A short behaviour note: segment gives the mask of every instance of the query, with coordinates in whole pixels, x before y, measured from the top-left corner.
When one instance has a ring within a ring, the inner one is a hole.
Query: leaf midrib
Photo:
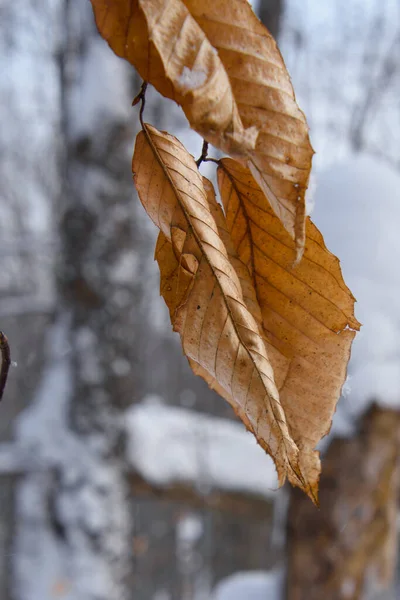
[[[190,217],[182,201],[171,176],[160,155],[157,147],[152,139],[151,134],[148,130],[148,125],[144,123],[143,130],[145,137],[151,148],[155,157],[165,176],[169,182],[173,190],[175,196],[187,222],[188,226],[192,233],[205,259],[211,270],[219,288],[228,313],[239,341],[244,348],[257,372],[267,396],[270,400],[270,406],[279,431],[281,431],[279,423],[274,411],[273,404],[274,399],[270,394],[265,385],[263,379],[260,375],[260,372],[247,346],[243,341],[234,318],[231,310],[220,282],[208,257],[205,251],[201,240],[196,230],[191,224]],[[288,454],[286,458],[296,477],[298,476],[295,470],[291,465]],[[282,431],[281,437],[287,454],[285,439]],[[288,430],[289,437],[295,448],[299,451],[293,439],[291,438]],[[285,421],[286,428],[289,427]],[[281,408],[284,414],[282,405]],[[274,383],[276,388],[276,383]]]

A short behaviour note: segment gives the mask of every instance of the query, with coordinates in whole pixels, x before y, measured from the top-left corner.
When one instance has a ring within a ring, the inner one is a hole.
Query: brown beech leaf
[[[222,393],[235,408],[259,442],[273,456],[281,484],[287,475],[291,482],[309,492],[309,486],[298,467],[299,451],[289,433],[271,366],[271,355],[276,355],[275,362],[279,362],[280,355],[267,341],[262,331],[260,310],[247,268],[236,256],[224,223],[224,216],[207,181],[202,178],[193,159],[176,138],[149,125],[137,137],[133,161],[133,172],[140,199],[150,217],[161,231],[156,250],[156,256],[161,272],[161,292],[168,306],[174,330],[179,332],[184,352],[197,372]]]
[[[301,257],[305,239],[305,195],[310,175],[313,150],[310,143],[305,116],[297,105],[291,81],[282,57],[273,38],[256,16],[247,0],[183,0],[212,45],[216,48],[228,76],[244,127],[256,127],[259,132],[255,149],[249,153],[249,167],[277,215],[291,236],[296,239],[297,259]]]
[[[255,15],[247,0],[128,0],[92,0],[97,26],[116,54],[125,58],[136,67],[142,77],[153,85],[160,93],[181,105],[193,129],[200,133],[205,139],[232,156],[246,161],[268,200],[290,235],[296,240],[297,261],[301,256],[304,245],[305,225],[305,195],[309,179],[313,152],[309,139],[306,119],[297,105],[290,79],[283,60],[273,38]]]
[[[255,127],[244,128],[233,95],[230,81],[217,52],[181,0],[92,0],[97,25],[100,32],[116,54],[126,59],[135,66],[142,78],[152,84],[161,94],[176,101],[182,108],[192,128],[210,142],[230,154],[242,156],[255,147],[258,131]]]
[[[223,159],[218,169],[218,183],[226,215],[226,224],[238,256],[249,269],[261,310],[264,332],[270,342],[286,360],[277,362],[271,353],[271,361],[290,434],[300,451],[300,466],[302,474],[311,487],[312,494],[316,495],[320,470],[319,454],[314,449],[321,438],[328,433],[344,380],[352,341],[360,326],[354,315],[354,298],[343,280],[338,259],[328,251],[321,234],[308,217],[306,225],[306,242],[303,260],[294,268],[293,261],[296,251],[295,244],[271,209],[266,207],[262,191],[248,169],[232,159]]]

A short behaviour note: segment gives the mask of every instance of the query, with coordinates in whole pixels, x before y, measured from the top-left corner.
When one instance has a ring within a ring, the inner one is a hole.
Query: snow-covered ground
[[[284,574],[283,570],[269,571],[239,572],[221,581],[216,587],[211,600],[280,600],[283,596],[283,592]]]
[[[66,600],[79,600],[95,598],[123,598],[117,579],[127,567],[123,557],[129,557],[129,549],[123,546],[130,521],[126,512],[123,466],[115,460],[105,461],[101,453],[106,451],[101,439],[84,440],[69,429],[68,412],[71,390],[71,354],[67,343],[68,320],[64,315],[49,331],[47,338],[47,364],[34,400],[27,410],[22,413],[16,424],[16,447],[13,454],[21,454],[21,468],[27,472],[18,490],[16,512],[17,516],[14,552],[15,591],[19,600],[45,600],[56,597]],[[63,528],[68,531],[68,544],[62,536]],[[98,546],[101,539],[106,543],[101,553]],[[61,528],[59,534],[54,533],[57,521]],[[90,543],[96,537],[98,544]]]
[[[246,492],[270,497],[277,488],[276,472],[272,460],[256,443],[254,436],[247,432],[242,424],[202,414],[182,408],[163,405],[160,399],[153,396],[144,399],[142,403],[131,407],[126,413],[126,424],[128,436],[128,456],[130,464],[148,481],[158,485],[165,485],[181,482],[194,485],[204,492],[212,488]]]

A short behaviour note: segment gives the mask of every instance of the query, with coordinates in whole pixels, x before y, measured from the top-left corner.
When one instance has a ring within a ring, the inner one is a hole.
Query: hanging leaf
[[[261,327],[261,315],[253,286],[246,267],[236,256],[224,224],[224,218],[212,192],[204,189],[211,184],[204,182],[193,159],[175,138],[148,125],[137,137],[133,163],[134,178],[140,198],[147,212],[161,232],[156,249],[156,257],[161,271],[161,292],[168,306],[174,330],[180,334],[184,352],[197,372],[216,386],[235,408],[249,429],[254,432],[259,442],[273,457],[281,484],[287,475],[293,483],[308,491],[309,487],[298,466],[299,451],[289,434],[270,362],[270,353],[280,356],[266,340]]]
[[[92,0],[98,28],[115,52],[133,64],[144,79],[154,85],[160,93],[181,105],[193,129],[218,148],[248,163],[251,170],[272,207],[291,236],[296,239],[297,259],[300,258],[304,244],[305,224],[305,195],[309,178],[313,151],[309,140],[306,119],[297,105],[289,76],[275,41],[253,12],[247,0],[170,0]]]
[[[193,129],[209,141],[230,154],[245,156],[247,151],[254,148],[258,132],[256,128],[244,129],[236,105],[228,76],[216,51],[207,39],[204,33],[181,0],[120,0],[112,2],[108,0],[92,0],[98,29],[116,54],[126,59],[135,66],[142,78],[152,84],[164,96],[174,100],[181,106]]]
[[[332,418],[345,378],[352,340],[360,326],[354,315],[354,298],[343,280],[338,259],[327,250],[321,234],[308,218],[306,226],[307,238],[303,260],[294,269],[295,244],[274,214],[265,204],[262,191],[247,169],[232,159],[223,159],[218,170],[218,183],[226,215],[226,224],[239,258],[247,265],[261,310],[264,332],[269,341],[289,362],[272,362],[275,380],[283,382],[278,386],[281,402],[291,435],[300,451],[300,465],[302,473],[314,492],[317,488],[321,462],[314,447],[330,429]]]
[[[297,105],[291,81],[283,60],[275,41],[256,16],[247,0],[183,0],[212,45],[216,48],[230,81],[241,119],[245,127],[256,127],[259,132],[255,149],[250,152],[249,167],[275,212],[290,235],[296,239],[297,259],[301,256],[305,238],[305,195],[310,175],[313,152],[309,139],[307,122],[304,115]]]
[[[211,184],[200,175],[192,157],[175,138],[146,124],[137,139],[132,165],[141,202],[160,231],[156,251],[161,277],[161,292],[167,304],[174,330],[180,334],[184,352],[194,370],[225,398],[275,462],[281,484],[287,476],[316,502],[320,464],[316,444],[328,431],[344,379],[352,340],[359,325],[354,316],[354,299],[343,281],[338,261],[326,248],[321,234],[305,216],[305,194],[310,174],[312,154],[305,117],[298,107],[288,73],[275,42],[244,0],[92,0],[98,29],[116,53],[133,63],[143,78],[182,107],[192,127],[208,141],[240,160],[223,159],[217,172],[226,218],[217,204]],[[304,260],[298,264],[305,249]]]

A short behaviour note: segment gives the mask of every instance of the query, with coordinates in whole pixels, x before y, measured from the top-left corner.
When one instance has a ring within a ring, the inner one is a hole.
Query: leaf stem
[[[205,140],[203,140],[202,152],[199,158],[196,162],[197,167],[199,168],[202,162],[205,162],[207,159],[209,143]]]
[[[141,103],[139,114],[139,117],[142,128],[144,129],[144,125],[143,116],[145,105],[145,96],[148,84],[148,82],[147,81],[143,81],[139,92],[132,102],[132,106],[136,106],[140,101]]]
[[[209,157],[205,157],[202,162],[212,162],[220,166],[223,166],[220,160],[218,159],[213,158]]]

